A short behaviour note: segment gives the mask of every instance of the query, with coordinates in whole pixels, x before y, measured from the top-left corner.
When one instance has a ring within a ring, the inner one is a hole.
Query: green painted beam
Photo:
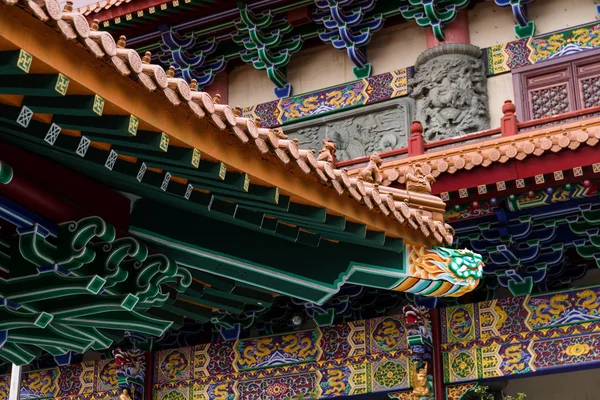
[[[217,192],[219,188],[226,189],[227,193],[243,192],[248,193],[250,192],[250,178],[248,174],[228,172],[223,179],[211,179],[207,178],[201,174],[197,174],[197,170],[193,169],[188,169],[173,167],[168,170],[182,178],[189,180],[193,185],[208,190]],[[154,168],[162,168],[160,164],[149,162],[148,165]]]
[[[80,149],[87,149],[81,144],[85,144],[87,139],[84,137],[77,137],[60,134],[61,128],[57,125],[53,125],[49,126],[38,121],[32,120],[27,129],[27,134],[24,134],[22,127],[15,123],[8,123],[0,116],[0,129],[5,133],[39,144],[52,146],[60,152],[65,152],[71,154],[75,153]],[[2,114],[2,109],[0,106],[0,115]]]
[[[314,246],[318,245],[320,238],[315,235],[308,234],[297,229],[278,224],[276,219],[265,219],[262,213],[258,215],[238,209],[233,216],[232,212],[226,213],[234,219],[245,221],[244,226],[254,225],[255,229],[272,233],[272,235],[290,241],[304,243]],[[356,240],[361,236],[341,234],[324,226],[316,225],[306,220],[293,218],[291,214],[273,212],[272,208],[260,207],[256,204],[265,204],[246,199],[244,202],[255,205],[246,209],[257,209],[268,213],[291,224],[297,224],[330,239],[342,241],[374,247],[383,247],[383,242],[362,239]],[[141,181],[133,181],[140,170],[141,163],[135,164],[120,160],[116,160],[113,169],[116,172],[127,175],[131,180],[124,184],[123,190],[130,190],[129,185],[133,183],[148,184],[154,189],[160,188],[165,178],[165,172],[160,174],[150,171],[145,172]],[[105,167],[108,155],[105,151],[93,148],[89,148],[85,158],[95,163],[100,168]],[[224,209],[218,209],[210,196],[194,191],[191,196],[192,202],[202,198],[201,203],[208,208],[208,211],[216,211],[223,213]],[[167,191],[173,193],[175,188],[179,189],[179,196],[184,196],[188,187],[170,181]],[[69,136],[59,135],[70,144],[70,150],[74,150],[82,139]],[[360,225],[347,222],[346,228],[352,228],[360,234],[364,231],[366,236],[366,226],[362,227]],[[401,241],[395,244],[390,250],[400,251],[402,247]],[[108,181],[115,184],[114,176]],[[233,196],[227,196],[226,200],[231,200]],[[240,201],[234,197],[233,201]],[[335,220],[338,225],[340,220]],[[40,135],[44,133],[40,129]],[[285,197],[286,202],[290,199]]]
[[[22,103],[36,113],[77,116],[101,116],[104,108],[104,99],[98,95],[92,96],[66,96],[57,98],[49,97],[44,97],[40,96],[31,96],[25,97]]]
[[[193,190],[187,203],[184,197],[189,187],[172,181],[167,185],[166,194],[173,194],[169,202],[178,207],[189,208],[215,218],[265,232],[290,241],[297,241],[313,245],[317,245],[320,239],[317,235],[286,227],[278,223],[277,219],[265,218],[265,213],[254,214],[238,207],[233,216],[229,210],[229,215],[216,215],[210,207],[214,203],[213,198]],[[156,197],[164,180],[166,173],[158,174],[151,171],[146,172],[140,182],[136,179],[141,167],[141,162],[135,164],[116,159],[113,168],[113,172],[117,172],[121,178],[110,173],[106,165],[109,153],[99,149],[89,148],[85,159],[95,164],[88,173],[95,177],[100,173],[107,176],[105,181],[113,186],[118,182],[117,187],[122,190],[131,191],[132,183],[147,184],[152,191],[145,196]],[[287,219],[291,223],[306,227],[310,231],[331,239],[371,245],[367,242],[356,242],[352,237],[333,235],[326,225],[339,226],[344,222],[341,217],[331,219],[331,225],[325,213],[325,225],[321,226],[309,224],[306,220],[299,220]],[[219,199],[238,201],[242,200],[247,204],[264,204],[264,198],[255,199],[247,197],[243,192],[235,192],[235,195],[220,195]],[[303,211],[314,219],[322,219],[325,210],[300,207],[296,209]],[[76,146],[82,139],[59,134],[59,138],[72,142],[69,150],[73,151]],[[345,226],[346,230],[359,232],[366,231],[366,227],[346,222]],[[274,201],[277,197],[277,190],[273,188],[256,187],[257,191],[265,190],[273,196],[268,201]],[[199,202],[205,207],[204,211],[193,206]],[[280,218],[290,217],[290,214],[273,215]],[[264,212],[274,214],[272,208],[267,208]],[[57,156],[46,149],[45,152],[50,156]],[[289,197],[281,197],[288,205]],[[81,170],[82,166],[79,162],[75,168]],[[57,161],[64,161],[65,157],[59,157]],[[251,186],[250,191],[255,189]]]
[[[212,314],[212,310],[207,308],[201,307],[185,301],[180,300],[176,300],[173,304],[164,304],[161,308],[169,312],[175,313],[189,318],[194,320],[199,323],[206,322],[210,321]]]
[[[12,75],[10,76],[18,75],[27,74],[33,61],[33,57],[27,52],[23,50],[18,50],[14,51],[4,51],[0,52],[0,75]],[[5,79],[1,80],[4,81]]]
[[[289,196],[284,196],[280,195],[278,203],[275,204],[271,202],[267,203],[245,198],[244,195],[224,195],[216,193],[213,195],[216,200],[228,201],[237,203],[240,207],[238,211],[242,210],[251,212],[256,211],[265,213],[278,212],[286,213],[289,209],[289,205],[291,204]]]
[[[193,186],[199,188],[197,189],[206,190],[218,194],[229,196],[243,195],[246,199],[273,204],[277,204],[279,200],[279,192],[278,188],[266,187],[249,183],[246,190],[236,188],[231,189],[199,181],[196,177],[194,180],[190,179]],[[247,182],[246,180],[243,184]]]
[[[92,140],[98,142],[108,143],[112,145],[111,148],[113,149],[119,154],[130,156],[141,157],[138,155],[130,154],[131,151],[127,152],[127,149],[136,148],[138,152],[144,151],[153,152],[160,157],[168,151],[168,137],[165,133],[150,131],[137,131],[136,136],[124,136],[100,134],[91,132],[84,133]]]
[[[142,238],[151,242],[155,246],[165,242],[150,237],[157,237],[155,231],[165,235],[174,243],[183,243],[173,248],[164,245],[160,250],[169,253],[178,263],[207,272],[203,265],[205,259],[221,260],[222,265],[210,268],[210,272],[222,276],[250,283],[265,289],[264,282],[277,281],[289,291],[294,291],[302,296],[300,288],[293,289],[289,281],[286,285],[280,280],[301,281],[319,291],[318,287],[328,287],[333,290],[334,283],[342,276],[348,273],[350,266],[358,263],[371,266],[376,265],[375,269],[402,271],[404,261],[401,254],[380,250],[375,251],[363,246],[356,246],[337,243],[322,242],[320,251],[316,251],[310,247],[298,245],[272,238],[267,241],[265,235],[257,235],[247,230],[238,230],[235,241],[230,240],[230,229],[221,223],[205,221],[201,217],[182,212],[172,211],[168,217],[162,218],[159,214],[151,220],[145,217],[154,207],[150,201],[142,199],[137,204],[132,215],[132,232],[137,235],[143,231]],[[195,235],[188,230],[192,227],[205,226],[208,222],[211,228],[211,235]],[[282,287],[275,286],[269,289],[281,291]],[[176,221],[187,221],[184,226]],[[277,252],[266,250],[276,248]],[[246,264],[248,268],[239,268]]]
[[[225,173],[220,170],[226,171],[226,166],[222,163],[214,163],[201,161],[201,157],[200,152],[196,149],[173,146],[167,146],[166,153],[164,147],[152,148],[139,148],[134,141],[129,140],[121,143],[116,143],[115,150],[124,155],[141,158],[148,162],[160,163],[160,169],[169,169],[175,167],[183,167],[183,170],[190,168],[198,169],[200,164],[210,164],[205,167],[206,177],[217,179],[221,175]]]
[[[138,126],[139,122],[138,118],[132,115],[127,116],[104,115],[101,117],[67,116],[63,116],[55,115],[52,121],[58,125],[66,129],[79,130],[84,134],[84,132],[96,133],[108,135],[118,135],[128,137],[137,135]]]
[[[178,296],[179,300],[191,302],[218,309],[236,314],[240,314],[244,311],[245,305],[243,302],[228,299],[224,296],[218,295],[217,291],[209,292],[205,291],[201,296],[194,295],[194,292],[189,293],[187,292]]]
[[[67,91],[69,83],[69,79],[65,76],[61,74],[55,75],[31,75],[18,75],[0,79],[0,94],[20,95],[29,96],[37,96],[60,97],[65,95]]]
[[[70,167],[84,172],[88,175],[120,190],[131,192],[133,187],[136,194],[152,198],[158,198],[175,207],[187,209],[194,212],[199,212],[205,215],[210,215],[214,218],[234,223],[235,221],[217,213],[209,213],[208,205],[198,201],[205,198],[204,194],[194,191],[191,196],[189,201],[171,195],[163,196],[160,188],[137,181],[134,177],[118,173],[114,174],[104,165],[109,153],[98,149],[88,148],[85,160],[93,162],[90,164],[82,161],[79,157],[69,154],[54,151],[49,146],[30,140],[25,133],[19,136],[10,134],[6,139],[20,146],[34,150],[39,154],[53,159]],[[134,164],[118,160],[114,163],[117,171],[122,168],[129,169],[127,173],[132,173]],[[179,187],[183,193],[185,186],[171,181],[165,193],[175,191],[171,188]],[[155,173],[150,171],[145,174],[150,176]]]

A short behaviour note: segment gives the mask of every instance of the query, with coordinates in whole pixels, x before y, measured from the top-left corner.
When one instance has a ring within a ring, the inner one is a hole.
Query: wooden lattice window
[[[513,70],[513,76],[518,117],[522,121],[543,118],[581,109],[600,106],[600,51],[588,51],[582,53]]]

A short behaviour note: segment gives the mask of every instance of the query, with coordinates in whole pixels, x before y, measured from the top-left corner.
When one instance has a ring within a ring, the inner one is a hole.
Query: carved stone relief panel
[[[464,44],[442,44],[427,50],[419,56],[415,65],[415,76],[409,83],[412,98],[416,101],[416,118],[424,125],[424,139],[429,142],[489,129],[490,123],[488,108],[487,82],[484,63],[480,58],[481,50],[475,46]]]
[[[410,124],[414,116],[414,101],[409,98],[401,98],[382,103],[372,105],[286,126],[284,130],[290,139],[298,138],[300,147],[313,149],[318,151],[322,146],[322,139],[328,139],[334,141],[337,147],[336,156],[338,161],[367,156],[375,152],[382,152],[406,147]]]

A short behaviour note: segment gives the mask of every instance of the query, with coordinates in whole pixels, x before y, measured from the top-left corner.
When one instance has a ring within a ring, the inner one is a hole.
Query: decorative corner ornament
[[[406,172],[405,177],[406,186],[406,190],[410,191],[421,192],[431,194],[432,192],[431,183],[436,181],[431,173],[425,173],[422,168],[420,164],[416,164],[415,167],[409,167]]]
[[[359,178],[367,182],[373,182],[371,183],[381,184],[383,181],[383,175],[380,169],[382,163],[382,159],[378,153],[373,153],[370,157],[369,162],[366,167],[359,172]]]
[[[335,159],[335,153],[337,148],[335,143],[331,140],[325,139],[324,138],[322,142],[323,146],[319,153],[317,161],[323,161],[331,163],[334,163]]]
[[[428,296],[458,297],[475,289],[482,278],[484,265],[482,256],[466,249],[460,250],[435,246],[430,248],[413,244],[406,244],[406,264],[409,271],[408,275],[415,278],[432,282],[437,280],[440,284],[420,285],[419,289],[423,286],[422,290],[417,290],[414,286],[407,289],[401,285],[394,290],[408,291],[417,294]],[[443,281],[448,282],[455,286],[442,289]]]

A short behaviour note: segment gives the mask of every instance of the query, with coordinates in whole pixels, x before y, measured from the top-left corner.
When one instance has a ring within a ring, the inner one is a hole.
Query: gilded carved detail
[[[413,389],[412,393],[412,400],[433,400],[433,387],[432,376],[427,374],[428,363],[426,362],[419,368],[417,367],[417,363],[413,361],[412,376]]]

